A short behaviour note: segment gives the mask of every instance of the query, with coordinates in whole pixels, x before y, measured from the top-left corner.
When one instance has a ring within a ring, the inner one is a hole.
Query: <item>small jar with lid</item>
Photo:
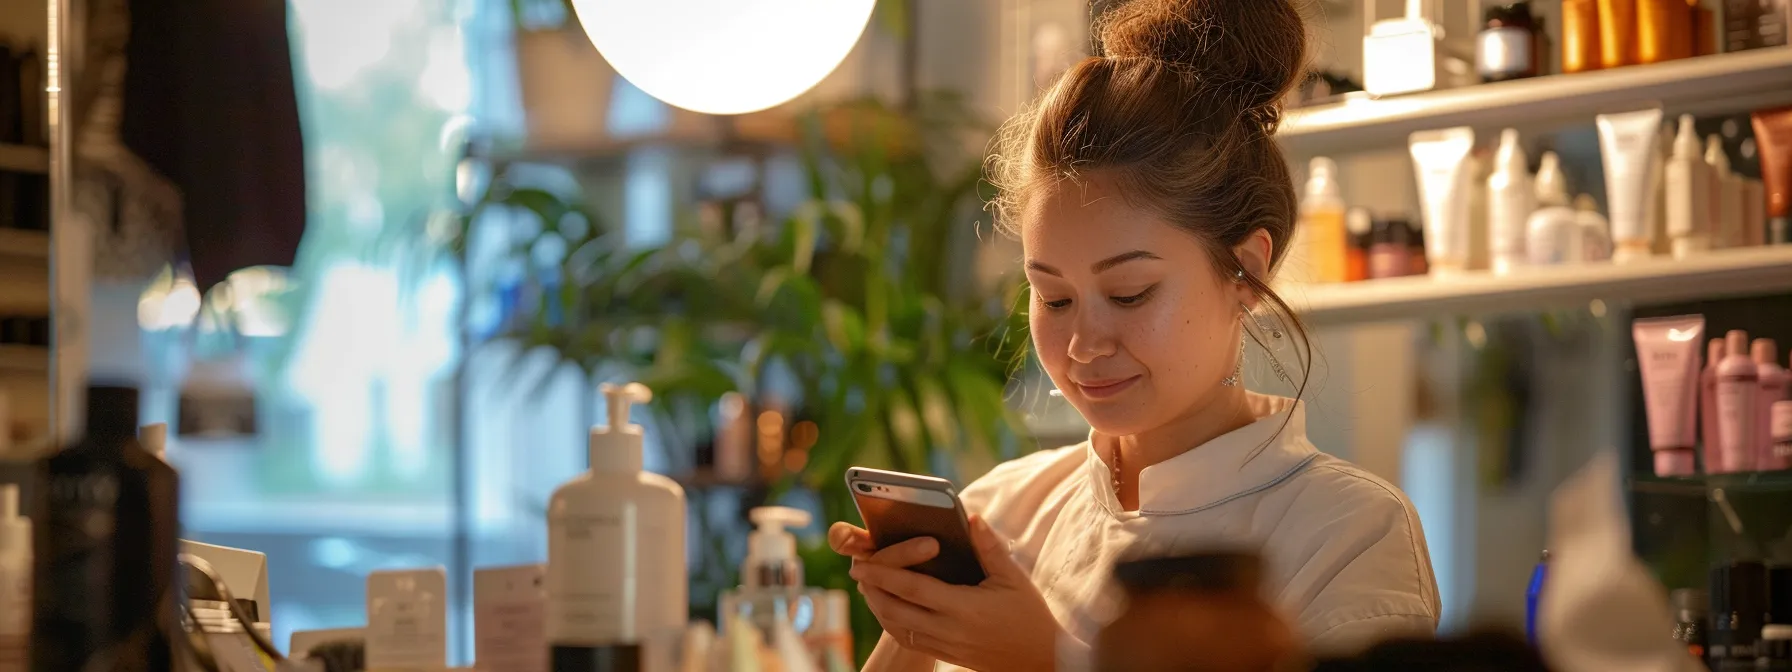
[[[1098,672],[1187,669],[1284,669],[1305,659],[1293,628],[1263,595],[1263,560],[1251,552],[1211,552],[1119,562],[1112,573],[1120,596],[1093,642],[1091,671]]]
[[[1486,10],[1484,28],[1476,37],[1476,62],[1478,73],[1485,83],[1532,77],[1543,74],[1542,59],[1537,21],[1532,14],[1529,1],[1492,6]]]

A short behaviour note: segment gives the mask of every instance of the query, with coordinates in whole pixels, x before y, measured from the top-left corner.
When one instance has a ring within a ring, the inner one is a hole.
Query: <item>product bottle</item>
[[[1689,25],[1691,21],[1690,8],[1681,0],[1635,0],[1637,7],[1637,55],[1639,64],[1651,64],[1689,57],[1691,51]]]
[[[1787,29],[1786,4],[1780,0],[1725,0],[1723,4],[1726,42],[1724,51],[1728,53],[1756,49],[1778,47],[1787,44]]]
[[[1495,274],[1504,274],[1523,264],[1526,258],[1527,221],[1534,210],[1535,189],[1527,169],[1527,159],[1517,131],[1513,129],[1504,129],[1494,161],[1495,169],[1487,184],[1489,243],[1491,268]]]
[[[1343,282],[1346,276],[1348,237],[1345,218],[1346,210],[1341,188],[1337,180],[1337,166],[1330,158],[1316,157],[1311,160],[1304,195],[1300,203],[1300,225],[1306,237],[1309,266],[1312,271],[1311,281],[1327,283]]]
[[[1370,252],[1373,242],[1374,219],[1368,208],[1351,208],[1346,214],[1346,227],[1349,235],[1346,262],[1345,280],[1351,282],[1362,281],[1370,278],[1369,265]]]
[[[1694,118],[1690,115],[1682,115],[1679,120],[1678,132],[1673,142],[1671,155],[1666,172],[1666,226],[1674,258],[1684,258],[1704,252],[1710,248],[1710,223],[1712,175],[1710,166],[1704,162],[1702,147],[1694,126]]]
[[[1718,53],[1718,28],[1715,11],[1702,5],[1701,0],[1686,0],[1691,13],[1690,29],[1691,33],[1691,46],[1693,55],[1698,56],[1712,55]]]
[[[19,490],[17,484],[0,485],[0,672],[23,672],[30,668],[29,651],[32,620],[32,531],[29,519],[20,515]]]
[[[1713,568],[1710,575],[1711,614],[1713,627],[1709,635],[1712,670],[1735,669],[1735,664],[1748,665],[1754,662],[1756,645],[1768,610],[1768,581],[1766,567],[1759,561],[1739,561]]]
[[[1597,0],[1600,32],[1600,64],[1602,68],[1608,69],[1637,64],[1637,0]]]
[[[1706,661],[1708,643],[1707,638],[1706,621],[1708,616],[1709,598],[1704,591],[1693,589],[1677,589],[1670,594],[1670,601],[1675,613],[1676,621],[1672,637],[1684,646],[1690,655],[1702,664]]]
[[[1546,151],[1541,158],[1538,170],[1533,181],[1535,190],[1537,207],[1567,207],[1572,203],[1566,177],[1562,170],[1559,157],[1554,151]]]
[[[802,562],[796,551],[796,538],[787,529],[806,527],[812,518],[807,511],[787,507],[767,506],[752,509],[748,515],[757,528],[749,537],[747,554],[741,566],[741,585],[737,590],[724,592],[720,600],[718,620],[726,625],[738,617],[754,625],[758,631],[773,637],[782,622],[789,623],[797,635],[804,637],[815,624],[818,604],[824,593],[805,589]]]
[[[1717,411],[1717,369],[1726,352],[1725,339],[1713,338],[1708,343],[1707,353],[1700,383],[1700,424],[1703,449],[1703,459],[1706,473],[1727,473],[1730,460],[1724,455],[1721,425]]]
[[[42,672],[80,670],[112,660],[142,661],[144,670],[163,671],[172,668],[172,651],[163,624],[175,622],[179,478],[167,464],[144,451],[136,440],[139,394],[132,387],[96,386],[88,388],[84,434],[78,442],[39,462],[39,488],[47,500],[35,534],[34,593],[37,597],[32,635],[33,669]]]
[[[1531,77],[1541,74],[1542,67],[1537,58],[1537,30],[1529,2],[1516,2],[1511,4],[1491,6],[1485,10],[1485,28],[1478,34],[1476,44],[1476,65],[1483,82],[1492,82]]]
[[[1741,199],[1741,186],[1738,178],[1732,173],[1730,161],[1723,147],[1721,138],[1714,134],[1707,138],[1705,158],[1712,171],[1713,217],[1712,248],[1727,248],[1741,246],[1743,241]]]
[[[1777,344],[1773,338],[1754,339],[1751,351],[1752,359],[1756,365],[1759,388],[1757,394],[1756,430],[1755,437],[1757,445],[1755,452],[1758,470],[1778,470],[1792,466],[1778,462],[1774,458],[1772,447],[1771,420],[1771,407],[1775,403],[1786,398],[1788,380],[1787,370],[1778,364],[1776,354]]]
[[[1401,277],[1411,274],[1413,253],[1410,241],[1411,228],[1404,219],[1377,219],[1373,225],[1373,241],[1369,256],[1369,272],[1371,278],[1378,279]]]
[[[1601,48],[1598,0],[1562,0],[1562,49],[1561,56],[1563,73],[1574,73],[1596,70],[1601,67]]]
[[[609,425],[592,428],[589,443],[590,470],[555,490],[548,504],[547,635],[556,667],[590,658],[641,657],[649,671],[669,670],[674,650],[683,636],[688,619],[685,538],[685,503],[683,490],[669,478],[642,471],[643,427],[629,422],[630,405],[649,401],[652,393],[644,386],[634,383],[624,386],[605,385],[601,388],[608,401]]]
[[[1722,452],[1728,463],[1725,470],[1733,472],[1755,469],[1757,399],[1760,384],[1755,363],[1750,355],[1748,333],[1740,330],[1732,330],[1726,334],[1726,355],[1719,364],[1717,375],[1717,410],[1721,435]]]
[[[1770,410],[1770,431],[1774,445],[1772,453],[1777,464],[1792,465],[1792,401],[1779,401],[1773,403]]]
[[[1574,201],[1575,219],[1576,227],[1579,233],[1575,247],[1578,251],[1575,258],[1579,262],[1592,262],[1607,261],[1613,258],[1614,244],[1609,221],[1597,211],[1597,202],[1588,194],[1579,194]]]
[[[1579,263],[1582,259],[1583,236],[1575,211],[1565,206],[1552,206],[1535,210],[1527,220],[1527,263],[1532,266],[1546,266]]]
[[[1742,208],[1746,245],[1757,246],[1768,244],[1767,205],[1764,185],[1762,181],[1749,178],[1741,177],[1743,197]]]

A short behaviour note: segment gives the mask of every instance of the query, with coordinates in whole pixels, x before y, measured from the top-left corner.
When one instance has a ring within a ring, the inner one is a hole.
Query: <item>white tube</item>
[[[1648,199],[1652,198],[1658,142],[1663,115],[1660,108],[1623,113],[1600,115],[1596,117],[1607,189],[1607,203],[1614,244],[1614,261],[1622,262],[1649,257],[1652,253],[1653,234],[1649,229],[1649,214]]]
[[[1504,129],[1494,162],[1496,167],[1488,181],[1487,190],[1487,212],[1491,269],[1497,274],[1504,274],[1523,264],[1526,258],[1527,220],[1536,208],[1532,181],[1527,169],[1527,162],[1518,132],[1514,129]]]
[[[1470,207],[1469,191],[1472,177],[1466,169],[1467,161],[1474,144],[1474,133],[1472,127],[1459,127],[1450,129],[1416,132],[1409,137],[1410,150],[1415,166],[1421,201],[1428,267],[1434,272],[1452,272],[1466,270],[1470,251],[1469,229]]]

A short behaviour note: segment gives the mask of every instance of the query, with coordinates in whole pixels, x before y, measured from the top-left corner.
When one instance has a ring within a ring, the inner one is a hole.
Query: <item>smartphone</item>
[[[951,482],[940,478],[852,466],[846,473],[847,484],[875,547],[880,549],[918,537],[933,537],[939,544],[939,553],[933,558],[910,569],[955,585],[977,585],[987,577],[978,559],[971,536],[967,514]]]

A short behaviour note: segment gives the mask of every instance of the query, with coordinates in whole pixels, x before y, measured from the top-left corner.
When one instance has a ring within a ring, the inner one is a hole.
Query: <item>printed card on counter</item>
[[[368,625],[366,629],[366,669],[370,672],[383,672],[393,670],[438,670],[446,667],[446,581],[444,568],[372,572],[367,578],[366,591]]]
[[[474,573],[475,643],[476,670],[495,672],[546,672],[548,668],[548,649],[545,632],[546,606],[545,565],[533,565],[477,569]]]

